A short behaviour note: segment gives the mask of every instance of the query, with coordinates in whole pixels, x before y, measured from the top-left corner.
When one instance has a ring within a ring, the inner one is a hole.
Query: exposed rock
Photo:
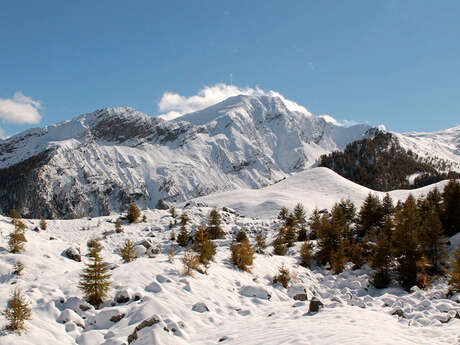
[[[313,297],[310,302],[309,307],[308,313],[319,312],[320,309],[324,306],[322,302],[318,299],[315,297]]]
[[[80,262],[82,261],[81,257],[81,253],[79,248],[73,246],[68,248],[63,252],[63,255],[70,259],[75,261]]]
[[[57,317],[56,321],[60,323],[65,323],[72,322],[76,325],[80,327],[84,328],[85,323],[84,321],[77,313],[70,309],[65,309],[65,310],[61,312],[59,316]]]
[[[115,301],[118,303],[124,303],[128,302],[131,298],[131,294],[130,293],[127,289],[122,289],[124,290],[117,291],[117,292],[115,296]]]
[[[138,338],[137,332],[138,332],[144,328],[149,327],[160,322],[160,318],[156,316],[152,316],[152,317],[141,322],[135,329],[128,337],[128,344],[130,344]]]
[[[209,309],[206,305],[206,304],[202,302],[199,302],[192,306],[192,311],[199,312],[199,313],[208,312],[209,310]]]
[[[391,311],[391,315],[397,315],[398,317],[405,318],[404,312],[400,308],[396,308]]]
[[[115,323],[120,321],[126,314],[122,313],[123,314],[118,314],[111,317],[110,320],[111,322]]]
[[[299,301],[307,301],[308,299],[308,295],[305,293],[299,293],[301,294],[297,294],[293,296],[293,299]]]

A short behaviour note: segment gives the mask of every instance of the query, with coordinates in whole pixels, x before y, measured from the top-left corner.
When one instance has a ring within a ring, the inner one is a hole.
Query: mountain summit
[[[127,107],[101,109],[65,122],[21,133],[0,142],[0,208],[6,213],[15,204],[22,214],[31,217],[75,217],[81,215],[104,215],[124,208],[127,203],[134,200],[142,207],[155,207],[160,199],[166,201],[180,201],[218,191],[225,191],[243,187],[258,188],[271,184],[286,176],[312,166],[321,154],[343,149],[346,144],[363,137],[369,125],[343,127],[332,124],[319,117],[289,110],[278,96],[234,96],[205,109],[185,115],[173,121],[154,118]]]

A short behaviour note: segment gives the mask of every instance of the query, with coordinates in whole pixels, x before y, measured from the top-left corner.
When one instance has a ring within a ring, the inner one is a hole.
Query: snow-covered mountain
[[[330,123],[319,117],[289,110],[280,98],[267,96],[243,96],[239,95],[205,109],[168,122],[160,118],[152,118],[131,108],[107,108],[41,129],[28,130],[0,142],[0,208],[6,213],[14,204],[24,216],[75,217],[83,214],[95,216],[108,214],[126,206],[128,202],[134,200],[142,207],[155,207],[160,199],[167,201],[181,201],[214,192],[245,188],[258,188],[269,185],[291,174],[312,166],[320,155],[335,150],[342,149],[347,143],[362,138],[370,127],[366,125],[343,127]]]
[[[460,125],[452,128],[435,132],[412,132],[402,133],[392,132],[399,140],[399,142],[404,148],[417,154],[422,158],[431,158],[436,162],[445,162],[444,170],[454,170],[460,172]]]

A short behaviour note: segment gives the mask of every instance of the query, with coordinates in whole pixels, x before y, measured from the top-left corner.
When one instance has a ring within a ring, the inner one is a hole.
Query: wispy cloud
[[[311,115],[311,113],[304,107],[286,98],[278,92],[272,90],[266,91],[258,87],[253,88],[247,87],[240,88],[238,86],[221,83],[211,86],[207,86],[203,88],[195,95],[188,97],[183,96],[179,94],[170,92],[165,92],[158,103],[158,109],[163,119],[168,120],[172,120],[185,114],[203,109],[222,101],[232,96],[241,95],[250,95],[257,96],[264,95],[280,97],[288,109]]]
[[[40,122],[42,118],[38,110],[42,108],[40,102],[31,98],[31,97],[26,96],[21,92],[19,91],[14,93],[13,97],[9,99],[4,99],[0,98],[0,119],[1,119],[7,122],[19,124],[35,124]]]

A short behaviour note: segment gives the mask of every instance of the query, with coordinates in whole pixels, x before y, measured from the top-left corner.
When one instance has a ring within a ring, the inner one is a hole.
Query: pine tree
[[[393,216],[395,211],[394,204],[393,206],[393,201],[389,193],[386,193],[382,201],[382,216],[384,217]]]
[[[397,260],[397,268],[399,276],[399,281],[402,287],[408,291],[409,291],[411,287],[417,284],[417,261],[421,258],[421,254],[416,234],[420,225],[420,219],[414,197],[410,194],[402,206],[402,210],[396,213],[395,222],[395,229],[392,235],[392,246],[394,255]]]
[[[168,261],[171,263],[175,262],[174,261],[174,249],[172,244],[169,248],[168,253]]]
[[[122,229],[121,223],[119,219],[117,219],[115,223],[115,229],[116,233],[122,233],[123,231],[123,227]]]
[[[189,220],[190,220],[186,212],[183,212],[180,218],[181,222],[182,227],[183,226],[186,226]]]
[[[47,230],[47,223],[44,217],[41,217],[40,224],[40,228],[43,230]]]
[[[253,259],[254,251],[250,244],[248,240],[246,240],[240,243],[235,243],[231,246],[231,250],[232,256],[231,254],[232,263],[240,269],[245,271],[249,271],[249,266],[253,264]]]
[[[364,238],[365,234],[372,231],[377,232],[378,227],[381,223],[383,216],[382,206],[378,197],[373,195],[369,193],[362,205],[358,214],[358,238]]]
[[[135,258],[134,246],[133,242],[129,239],[126,239],[123,246],[120,249],[120,254],[124,263],[128,263],[134,260],[136,257]]]
[[[427,210],[423,218],[422,225],[417,234],[419,243],[424,256],[428,261],[431,267],[431,273],[436,274],[442,272],[442,267],[447,257],[447,240],[444,235],[444,229],[442,228],[442,224],[436,211],[432,208],[431,210]]]
[[[313,257],[312,252],[312,246],[310,241],[305,241],[302,245],[300,251],[301,265],[308,268],[310,267],[311,261]]]
[[[324,265],[328,262],[330,262],[332,254],[337,249],[339,238],[338,230],[332,226],[330,218],[328,214],[323,214],[320,219],[317,225],[317,242],[318,250],[316,254],[316,260],[319,265]]]
[[[263,237],[262,233],[258,233],[255,239],[256,241],[256,249],[257,253],[262,254],[263,254],[266,247],[267,247],[264,236]]]
[[[460,246],[459,244],[455,251],[450,263],[452,268],[450,272],[451,277],[449,281],[449,286],[451,290],[455,293],[456,293],[460,292]]]
[[[445,230],[445,234],[449,237],[454,235],[460,231],[460,183],[452,178],[445,187],[442,196],[443,200],[441,205],[442,211],[441,219]]]
[[[10,253],[12,253],[16,254],[24,252],[25,249],[24,244],[27,240],[25,235],[24,233],[25,225],[21,221],[16,218],[15,217],[16,221],[12,224],[14,224],[14,230],[10,233],[8,241],[8,245]]]
[[[312,240],[316,240],[319,227],[320,227],[320,222],[321,216],[320,211],[316,208],[315,208],[312,213],[312,214],[309,219],[310,233],[310,239]]]
[[[390,281],[390,277],[389,275],[391,259],[390,252],[390,243],[385,233],[380,233],[376,243],[375,252],[372,258],[371,267],[376,270],[372,280],[372,284],[377,288],[381,289],[387,287]]]
[[[29,304],[20,290],[17,287],[13,292],[10,300],[8,300],[7,307],[3,312],[4,315],[9,322],[7,328],[12,331],[20,333],[24,328],[24,321],[31,319],[31,310]]]
[[[276,255],[285,256],[288,250],[286,243],[285,237],[286,235],[286,231],[285,227],[281,226],[279,230],[279,233],[277,237],[273,242],[274,254]]]
[[[244,228],[241,228],[239,232],[237,233],[236,240],[237,242],[241,242],[248,239],[246,232]]]
[[[100,254],[102,247],[97,240],[92,240],[88,242],[89,255],[90,263],[87,263],[80,276],[79,288],[81,289],[87,301],[91,304],[97,307],[101,304],[107,295],[110,288],[110,280],[111,275],[108,271],[107,264],[103,260]]]
[[[199,261],[205,265],[208,265],[211,260],[213,260],[214,256],[216,253],[216,249],[214,245],[211,240],[209,240],[205,227],[200,225],[195,235],[194,241],[194,245],[193,249],[199,254]]]
[[[284,240],[287,246],[288,247],[292,247],[297,238],[298,237],[297,232],[294,226],[290,226],[286,228],[285,237],[284,235]]]
[[[180,246],[185,247],[186,247],[190,239],[190,236],[187,230],[185,225],[181,225],[181,229],[177,237],[177,242]]]
[[[22,275],[22,271],[24,270],[24,265],[21,261],[17,261],[14,266],[13,269],[13,274],[18,276]]]
[[[305,210],[302,204],[301,203],[297,203],[294,208],[293,213],[295,220],[297,224],[303,224],[306,222],[305,217],[306,217]]]
[[[278,219],[285,220],[286,220],[287,217],[289,213],[289,211],[286,207],[282,207],[279,213],[278,218]]]
[[[332,251],[330,260],[331,268],[334,274],[338,274],[342,273],[345,267],[347,260],[345,253],[344,245],[341,241],[338,245],[336,250]]]
[[[129,206],[128,211],[127,218],[130,223],[134,223],[137,221],[141,214],[141,212],[134,202],[132,202]]]
[[[223,238],[225,234],[222,229],[221,224],[221,217],[217,209],[212,209],[214,210],[211,210],[208,216],[208,224],[207,231],[210,238],[212,240]]]

